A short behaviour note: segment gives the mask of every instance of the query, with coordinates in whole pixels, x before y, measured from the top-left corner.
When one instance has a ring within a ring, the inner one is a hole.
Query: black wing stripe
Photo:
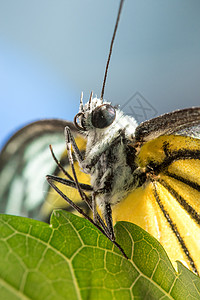
[[[164,207],[162,203],[158,193],[157,190],[155,182],[154,183],[154,194],[156,201],[160,208],[163,213],[164,216],[172,230],[178,240],[179,243],[188,260],[190,263],[191,267],[194,273],[195,272],[198,276],[198,272],[193,259],[192,258],[190,253],[184,241],[184,240],[181,236],[178,230],[176,225],[172,220],[169,214]]]
[[[168,149],[164,149],[165,151],[166,156],[162,162],[163,163],[157,164],[156,164],[152,161],[149,162],[148,165],[149,168],[154,170],[155,174],[158,174],[163,171],[168,167],[174,162],[179,160],[190,159],[195,159],[200,160],[200,150],[193,150],[183,149],[176,151],[172,151],[171,153]]]
[[[167,171],[165,172],[164,173],[164,174],[170,177],[182,182],[183,183],[196,190],[199,192],[200,192],[200,185],[197,183],[193,181],[188,180],[190,179],[183,178],[183,177],[176,174],[172,173],[168,171]]]
[[[193,207],[189,204],[188,203],[182,196],[178,194],[178,192],[173,189],[170,185],[163,180],[160,179],[159,181],[169,192],[179,203],[187,212],[190,216],[193,220],[194,219],[197,224],[200,225],[200,216]]]

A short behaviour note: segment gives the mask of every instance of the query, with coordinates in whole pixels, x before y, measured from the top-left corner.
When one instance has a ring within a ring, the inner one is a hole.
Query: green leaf
[[[59,210],[53,212],[50,225],[45,223],[25,218],[6,215],[0,215],[0,298],[5,300],[26,299],[48,300],[55,299],[96,299],[157,299],[200,299],[200,282],[199,278],[180,264],[178,264],[178,274],[173,268],[162,246],[151,236],[136,225],[125,222],[119,222],[115,227],[116,234],[118,242],[130,258],[129,260],[123,257],[119,250],[87,220],[66,212]]]

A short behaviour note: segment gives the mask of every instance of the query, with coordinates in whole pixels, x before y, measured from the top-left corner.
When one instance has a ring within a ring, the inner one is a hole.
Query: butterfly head
[[[91,93],[89,101],[84,105],[83,106],[82,95],[81,96],[79,112],[75,117],[74,120],[75,126],[79,129],[83,131],[89,131],[97,129],[104,129],[110,126],[114,121],[116,117],[116,111],[115,109],[110,103],[97,98],[93,98],[93,94]]]
[[[93,94],[91,93],[89,101],[85,104],[83,104],[82,95],[81,96],[79,112],[74,119],[75,126],[80,130],[89,134],[94,131],[96,134],[106,132],[117,131],[121,129],[132,127],[132,134],[133,132],[133,126],[135,130],[137,125],[136,121],[132,117],[124,115],[122,111],[118,108],[111,105],[111,103],[101,99],[93,98]]]

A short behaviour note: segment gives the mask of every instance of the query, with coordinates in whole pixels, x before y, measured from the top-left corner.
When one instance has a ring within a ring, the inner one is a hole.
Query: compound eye
[[[102,129],[107,127],[111,125],[115,119],[116,115],[116,111],[115,110],[112,106],[108,104],[105,104],[98,107],[93,111],[92,116],[92,125],[96,128],[100,128]]]

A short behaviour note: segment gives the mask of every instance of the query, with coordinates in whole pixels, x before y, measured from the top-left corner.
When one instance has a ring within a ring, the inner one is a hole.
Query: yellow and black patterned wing
[[[140,187],[130,193],[127,198],[122,201],[113,208],[113,216],[114,222],[121,220],[126,220],[135,223],[143,228],[159,240],[164,247],[173,263],[177,260],[181,261],[196,273],[200,273],[200,170],[200,134],[199,127],[200,109],[189,109],[162,116],[153,120],[145,123],[138,127],[136,134],[138,145],[138,153],[136,159],[138,167],[145,172],[146,178],[146,182]],[[195,114],[191,118],[191,113]],[[180,119],[182,118],[182,126]]]

